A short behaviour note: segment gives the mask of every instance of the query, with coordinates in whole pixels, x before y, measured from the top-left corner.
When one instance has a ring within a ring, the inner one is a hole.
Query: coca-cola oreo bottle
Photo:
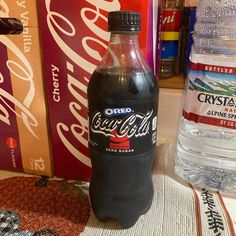
[[[111,35],[110,42],[106,53],[100,64],[94,72],[90,80],[88,88],[89,118],[89,147],[92,164],[92,175],[89,192],[92,208],[97,218],[102,221],[106,221],[110,219],[118,220],[124,228],[128,228],[134,225],[138,219],[140,215],[144,214],[151,207],[153,196],[153,185],[151,175],[152,165],[155,154],[157,115],[157,108],[158,86],[153,74],[143,57],[140,50],[138,40],[138,33],[140,30],[140,14],[135,12],[125,11],[118,11],[109,13],[108,22]]]

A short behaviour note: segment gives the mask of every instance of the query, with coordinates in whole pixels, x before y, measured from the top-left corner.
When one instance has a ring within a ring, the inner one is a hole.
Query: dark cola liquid
[[[112,219],[118,220],[124,228],[128,228],[135,224],[140,215],[144,214],[150,208],[153,197],[153,187],[151,173],[153,160],[155,156],[156,137],[157,103],[158,87],[155,79],[152,73],[146,73],[140,70],[135,70],[131,68],[121,69],[114,68],[112,69],[103,69],[99,71],[95,71],[91,78],[88,88],[89,114],[89,124],[90,130],[89,147],[92,164],[92,175],[89,192],[93,211],[98,219],[102,221],[106,221]]]

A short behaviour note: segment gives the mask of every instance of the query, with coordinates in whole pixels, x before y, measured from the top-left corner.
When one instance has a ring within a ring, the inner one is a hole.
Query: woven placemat
[[[0,180],[0,236],[39,236],[43,235],[64,236],[78,236],[83,231],[90,216],[90,209],[88,197],[81,189],[82,185],[78,181],[51,180],[44,184],[39,178],[31,177],[13,177],[11,178]]]

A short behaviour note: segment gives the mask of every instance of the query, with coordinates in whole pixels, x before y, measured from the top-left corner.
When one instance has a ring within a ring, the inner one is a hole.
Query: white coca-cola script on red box
[[[26,0],[22,1],[10,0],[0,0],[0,17],[16,17],[23,23],[23,32],[18,35],[0,35],[0,133],[0,169],[16,171],[22,171],[35,174],[52,176],[53,172],[50,147],[50,143],[48,131],[48,118],[46,110],[46,99],[45,99],[41,60],[41,56],[38,27],[37,15],[36,0]]]
[[[101,60],[110,38],[110,33],[107,32],[107,22],[108,12],[123,9],[127,9],[141,12],[142,20],[142,31],[140,34],[140,41],[142,52],[149,61],[152,67],[152,36],[153,27],[152,22],[152,0],[138,1],[140,0],[133,0],[131,4],[124,0],[115,0],[111,1],[99,0],[82,0],[78,1],[70,0],[65,1],[57,0],[38,0],[40,28],[42,35],[43,52],[44,60],[44,72],[49,108],[49,112],[51,125],[52,145],[53,154],[55,162],[55,170],[56,176],[65,178],[74,179],[89,180],[91,173],[91,164],[88,149],[87,92],[87,86],[91,75]]]

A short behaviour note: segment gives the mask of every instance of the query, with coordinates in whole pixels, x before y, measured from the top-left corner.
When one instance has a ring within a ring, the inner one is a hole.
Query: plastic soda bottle
[[[152,203],[153,195],[153,185],[151,175],[152,165],[155,154],[157,119],[158,85],[153,74],[141,53],[138,40],[138,33],[140,30],[140,14],[136,12],[124,11],[109,12],[108,23],[111,36],[107,51],[100,64],[94,72],[90,80],[88,88],[89,122],[89,148],[92,165],[92,175],[89,192],[92,208],[95,215],[100,221],[106,221],[112,219],[119,221],[124,228],[128,228],[134,225],[140,216],[148,211]]]

